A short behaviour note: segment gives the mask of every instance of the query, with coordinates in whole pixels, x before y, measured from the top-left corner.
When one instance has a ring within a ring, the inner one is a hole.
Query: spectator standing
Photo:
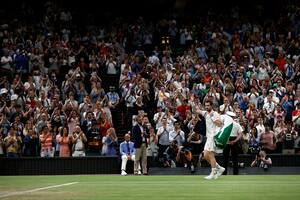
[[[39,138],[40,138],[41,148],[41,153],[40,151],[41,157],[54,157],[54,147],[52,146],[53,138],[53,137],[47,125],[42,128],[42,131]]]
[[[16,135],[16,129],[15,131],[14,127],[10,127],[9,130],[8,135],[5,137],[3,142],[5,146],[7,157],[15,158],[20,157],[20,152],[22,141],[21,137]]]
[[[139,115],[137,118],[137,124],[133,127],[132,132],[132,134],[134,142],[134,146],[136,149],[135,161],[134,166],[134,173],[137,174],[141,174],[138,167],[140,166],[140,159],[142,163],[141,163],[143,174],[146,175],[148,174],[147,169],[147,138],[149,137],[147,133],[147,128],[143,126],[143,116]]]
[[[107,130],[107,134],[106,136],[102,138],[102,142],[105,147],[103,148],[102,149],[102,154],[108,156],[113,156],[117,155],[116,147],[118,144],[118,139],[115,132],[115,129],[111,127]]]
[[[223,167],[225,168],[225,172],[224,170],[223,175],[227,175],[228,171],[228,165],[229,157],[230,153],[231,153],[233,164],[233,175],[238,175],[238,145],[239,147],[238,142],[241,138],[243,133],[243,129],[240,124],[233,120],[233,126],[230,135],[228,143],[226,145],[223,150],[223,158],[224,156]],[[227,111],[226,114],[227,115],[233,118],[237,116],[232,112]]]
[[[87,139],[85,135],[81,129],[80,126],[76,126],[72,135],[72,156],[75,157],[82,157],[86,156],[85,148],[85,144],[87,141]]]
[[[24,156],[31,157],[35,157],[39,155],[39,140],[38,138],[32,129],[29,129],[26,135],[23,140],[23,144],[22,155]]]
[[[57,138],[57,142],[59,145],[59,157],[69,157],[71,154],[70,147],[71,141],[72,143],[72,138],[69,134],[67,127],[61,127],[59,132],[59,136]]]

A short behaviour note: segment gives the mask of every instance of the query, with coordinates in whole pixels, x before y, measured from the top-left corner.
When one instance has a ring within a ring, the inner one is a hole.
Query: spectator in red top
[[[107,135],[107,130],[113,126],[111,124],[105,115],[103,115],[100,119],[100,125],[99,123],[100,132],[102,136],[103,137]]]
[[[79,62],[78,65],[79,66],[81,71],[86,72],[88,72],[89,68],[89,65],[86,63],[84,58],[82,57],[81,57]]]
[[[283,55],[283,53],[279,53],[277,58],[274,62],[275,65],[277,65],[279,70],[284,73],[285,71],[285,67],[286,61]]]
[[[52,143],[53,137],[48,127],[49,126],[44,126],[41,133],[40,134],[40,139],[41,147],[41,151],[40,153],[41,157],[54,157],[54,148],[52,147]]]
[[[179,114],[180,121],[181,120],[185,120],[186,118],[186,112],[187,110],[191,110],[191,106],[188,104],[188,100],[186,99],[184,99],[181,105],[179,105],[176,109]]]

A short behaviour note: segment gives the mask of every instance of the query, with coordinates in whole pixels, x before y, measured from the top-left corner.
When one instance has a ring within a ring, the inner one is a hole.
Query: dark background
[[[241,12],[250,16],[256,20],[262,20],[268,18],[276,18],[278,14],[285,5],[293,3],[294,4],[299,4],[299,1],[295,0],[264,0],[247,0],[243,1],[239,0],[224,1],[216,0],[209,0],[205,1],[201,0],[132,0],[86,0],[80,1],[76,0],[54,0],[54,2],[61,7],[71,11],[75,20],[79,22],[82,21],[87,21],[91,23],[107,23],[113,17],[133,17],[142,16],[147,19],[155,20],[164,17],[168,18],[172,17],[176,12],[178,17],[179,16],[189,17],[197,15],[197,16],[206,15],[208,11],[217,14],[230,13],[231,9],[237,6]],[[45,11],[44,7],[46,0],[41,0],[37,1],[33,0],[22,1],[18,0],[9,0],[7,1],[2,1],[0,11],[0,22],[5,22],[2,20],[13,19],[21,16],[28,20],[33,20],[41,16]],[[31,12],[24,13],[23,7],[30,8]]]

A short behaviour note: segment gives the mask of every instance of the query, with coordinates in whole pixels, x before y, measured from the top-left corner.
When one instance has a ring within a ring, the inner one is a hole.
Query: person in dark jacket
[[[35,157],[39,155],[39,140],[34,133],[33,130],[28,130],[28,134],[24,137],[23,144],[23,156],[28,157]]]
[[[143,124],[143,116],[141,115],[140,114],[137,118],[137,124],[133,127],[132,131],[132,135],[134,143],[134,146],[136,150],[135,156],[134,167],[134,174],[139,175],[142,173],[139,170],[140,162],[141,160],[142,171],[144,175],[147,175],[147,138],[149,137],[148,134],[148,128],[144,125]]]

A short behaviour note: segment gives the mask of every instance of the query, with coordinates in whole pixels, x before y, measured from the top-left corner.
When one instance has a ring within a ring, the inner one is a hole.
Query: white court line
[[[21,195],[25,194],[39,191],[44,190],[60,187],[65,186],[74,185],[72,184],[76,184],[79,182],[72,182],[68,183],[57,185],[50,186],[39,188],[34,189],[30,190],[17,192],[13,192],[3,195],[0,196],[0,198],[3,198],[12,196]]]

